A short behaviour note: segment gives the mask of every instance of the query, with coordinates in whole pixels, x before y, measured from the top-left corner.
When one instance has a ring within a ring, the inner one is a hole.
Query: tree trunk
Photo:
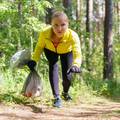
[[[96,14],[95,18],[97,19],[96,24],[97,22],[97,25],[95,29],[96,29],[96,32],[100,33],[98,32],[103,31],[104,26],[103,25],[104,15],[104,11],[103,6],[104,8],[104,3],[99,0],[98,1],[96,4],[93,5],[96,5]]]
[[[118,25],[118,35],[119,33],[118,37],[120,34],[120,23],[119,25],[120,21],[120,2],[118,2],[117,5],[117,14],[118,16],[117,17],[118,21],[117,19]]]
[[[112,79],[113,77],[113,62],[112,64],[113,60],[113,56],[112,45],[112,0],[105,0],[105,15],[104,30],[104,62],[103,77],[105,79]]]
[[[31,52],[33,52],[33,48],[34,44],[33,45],[34,41],[34,38],[37,38],[37,35],[35,31],[33,30],[29,31],[32,33],[30,33],[30,37],[29,41],[30,39],[30,44]],[[37,17],[37,9],[35,7],[35,0],[31,0],[31,4],[30,7],[31,13],[30,11],[31,16],[36,17]]]
[[[66,14],[67,14],[70,19],[72,19],[72,1],[70,0],[63,0],[63,5],[65,9],[66,10],[64,10]]]
[[[18,42],[17,49],[20,50],[21,48],[21,38],[22,32],[21,28],[22,20],[22,0],[19,0],[18,5],[18,9],[19,23],[19,29],[20,27],[19,32]]]
[[[76,20],[79,21],[80,19],[81,7],[81,0],[77,0],[77,4],[76,15]]]
[[[87,0],[86,11],[87,15],[86,13],[86,31],[87,35],[86,38],[87,36],[86,43],[86,53],[87,51],[86,58],[86,64],[89,69],[90,65],[90,57],[92,53],[93,44],[92,29],[92,25],[93,11],[93,0]]]
[[[46,16],[46,24],[51,24],[51,17],[54,10],[53,8],[47,8],[46,11],[47,11]]]
[[[46,8],[46,17],[45,18],[46,24],[51,24],[51,17],[53,13],[54,9],[53,7],[51,8]],[[49,1],[53,6],[53,0],[49,0]]]
[[[35,7],[35,0],[31,0],[31,7],[30,5],[31,9],[30,7],[31,11],[31,15],[35,17],[37,17],[37,11]]]

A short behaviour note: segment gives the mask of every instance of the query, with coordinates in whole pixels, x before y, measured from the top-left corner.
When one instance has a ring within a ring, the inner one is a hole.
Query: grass
[[[43,93],[41,97],[32,99],[31,98],[27,98],[23,96],[22,97],[21,91],[26,78],[29,73],[29,70],[27,69],[21,69],[12,71],[9,69],[6,70],[1,72],[2,76],[1,74],[2,78],[0,80],[0,102],[3,102],[7,104],[19,104],[34,103],[38,103],[47,104],[48,106],[51,105],[51,99],[53,98],[52,96],[50,84],[48,78],[48,71],[45,71],[44,74],[40,74],[43,71],[39,71],[39,73],[42,80],[43,86]],[[117,82],[110,81],[96,80],[92,78],[88,79],[87,78],[85,74],[83,75],[74,75],[74,80],[73,78],[72,86],[70,89],[70,94],[72,95],[73,99],[73,103],[82,102],[92,102],[97,99],[97,97],[103,97],[109,98],[114,100],[114,98],[118,98],[119,101],[120,99],[120,89],[119,84],[115,83]],[[62,80],[60,80],[60,91],[62,91],[62,86],[61,84]]]

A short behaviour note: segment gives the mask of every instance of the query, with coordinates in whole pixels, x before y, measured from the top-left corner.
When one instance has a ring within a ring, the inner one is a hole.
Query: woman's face
[[[57,37],[62,38],[60,37],[64,37],[63,36],[66,31],[68,27],[68,20],[63,16],[60,16],[53,18],[51,23],[52,25],[53,31]]]

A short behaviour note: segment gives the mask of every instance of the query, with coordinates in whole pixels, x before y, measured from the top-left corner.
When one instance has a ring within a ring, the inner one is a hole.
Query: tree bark
[[[19,32],[18,42],[17,49],[20,50],[21,48],[21,38],[22,32],[21,28],[22,20],[22,1],[20,0],[18,2],[18,9],[19,23],[19,29],[20,27]]]
[[[63,0],[63,7],[66,9],[64,10],[67,15],[68,15],[71,20],[72,18],[72,1],[70,0]]]
[[[47,11],[46,16],[46,24],[51,24],[51,17],[54,10],[53,8],[47,8],[46,11]]]
[[[45,18],[46,24],[51,24],[51,18],[54,11],[54,8],[53,7],[51,8],[46,8],[46,17]],[[49,2],[53,5],[53,0],[49,0]]]
[[[118,2],[117,5],[117,15],[118,13],[117,20],[118,18],[117,22],[120,23],[120,2]],[[120,36],[120,24],[118,24],[118,33]]]
[[[81,8],[81,0],[77,0],[77,4],[76,15],[76,19],[78,22],[80,18]]]
[[[92,29],[92,25],[93,11],[93,0],[87,0],[86,7],[86,34],[87,32],[86,39],[87,37],[86,42],[86,53],[87,51],[86,58],[86,64],[89,70],[90,64],[90,57],[92,53],[93,44]]]
[[[112,44],[113,39],[112,34],[112,10],[113,12],[112,7],[113,9],[112,4],[112,0],[105,0],[105,14],[104,29],[104,62],[103,77],[105,79],[112,79],[113,77],[113,52],[112,47],[113,45],[112,46],[113,42]]]

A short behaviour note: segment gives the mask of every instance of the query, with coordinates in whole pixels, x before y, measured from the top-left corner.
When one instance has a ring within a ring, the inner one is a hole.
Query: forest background
[[[74,97],[74,101],[78,98],[85,100],[89,100],[92,96],[105,97],[114,100],[120,100],[120,38],[120,4],[119,0],[61,0],[0,0],[0,102],[15,103],[23,103],[28,100],[21,95],[21,90],[24,82],[29,72],[28,68],[18,69],[11,70],[10,65],[10,60],[13,54],[14,54],[18,51],[30,48],[31,52],[33,51],[37,41],[39,32],[42,29],[47,25],[50,24],[50,20],[51,14],[54,9],[61,10],[65,11],[69,17],[70,23],[70,27],[78,33],[80,38],[82,50],[83,60],[81,68],[82,68],[82,73],[79,75],[73,75],[74,79],[72,85],[71,92]],[[43,54],[37,68],[39,74],[43,83],[43,93],[42,97],[40,101],[47,103],[52,96],[50,86],[48,80],[48,64],[44,54]],[[61,78],[61,72],[60,74],[60,80]]]

